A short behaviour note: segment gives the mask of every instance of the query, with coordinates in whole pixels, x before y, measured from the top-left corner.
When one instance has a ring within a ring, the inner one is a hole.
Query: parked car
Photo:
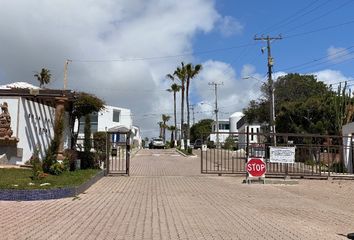
[[[153,139],[150,143],[149,146],[150,149],[160,148],[163,149],[165,148],[165,144],[163,140],[164,139],[158,138]]]
[[[201,140],[203,139],[196,139],[193,145],[193,148],[196,149],[202,148],[203,141]]]

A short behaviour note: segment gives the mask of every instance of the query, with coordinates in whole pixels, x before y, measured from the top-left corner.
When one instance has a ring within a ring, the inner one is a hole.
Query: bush
[[[76,164],[75,162],[77,158],[78,154],[76,150],[68,149],[66,149],[63,154],[65,158],[63,162],[66,170],[75,171],[76,169]]]
[[[41,177],[42,172],[43,174],[42,164],[39,158],[38,154],[38,150],[36,149],[30,159],[29,162],[32,166],[32,179],[35,180],[39,180]]]
[[[338,173],[347,173],[347,169],[344,164],[343,162],[336,162],[332,164],[330,168],[331,171]]]
[[[95,132],[93,135],[94,149],[97,151],[95,152],[104,153],[106,152],[106,133],[104,132]]]
[[[54,175],[59,175],[63,173],[65,171],[65,167],[63,163],[55,162],[57,163],[52,164],[49,170],[50,170],[50,173]]]
[[[188,155],[192,155],[192,148],[190,147],[188,147],[187,150]]]
[[[78,152],[78,156],[80,160],[81,158],[81,169],[90,169],[97,168],[99,167],[99,163],[97,162],[97,158],[94,156],[97,154],[90,152]]]

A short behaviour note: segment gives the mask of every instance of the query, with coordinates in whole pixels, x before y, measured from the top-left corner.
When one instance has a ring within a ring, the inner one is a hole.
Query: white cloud
[[[239,21],[234,18],[230,16],[223,16],[225,17],[221,17],[219,21],[219,29],[222,35],[226,37],[228,37],[237,34],[241,34],[243,31],[244,27]]]
[[[327,49],[327,58],[334,63],[338,63],[349,59],[353,57],[354,55],[349,52],[346,48],[337,47],[339,48],[332,46]]]
[[[125,1],[121,0],[99,0],[94,1],[78,0],[74,1],[64,0],[43,1],[39,0],[28,1],[24,0],[12,1],[6,0],[1,3],[0,14],[0,27],[3,31],[0,37],[1,45],[0,68],[0,84],[18,81],[25,81],[37,84],[32,74],[44,66],[51,70],[54,80],[48,87],[61,88],[63,85],[63,69],[65,59],[69,58],[73,60],[68,66],[68,87],[77,90],[91,92],[105,99],[108,104],[132,109],[134,116],[134,122],[150,135],[156,135],[158,128],[156,123],[160,117],[158,113],[172,112],[172,96],[165,91],[170,83],[164,80],[164,76],[175,69],[177,62],[193,60],[192,57],[180,59],[176,58],[141,61],[81,62],[77,60],[95,60],[141,58],[155,56],[175,55],[192,50],[192,40],[196,33],[212,31],[220,17],[215,9],[213,0],[148,0],[144,1],[136,0]]]
[[[245,79],[242,75],[238,77],[232,66],[223,62],[209,60],[209,61],[203,63],[203,69],[198,78],[193,81],[193,88],[199,98],[213,106],[214,106],[215,100],[214,87],[208,83],[214,82],[220,84],[218,87],[218,106],[220,110],[220,114],[221,118],[226,118],[234,112],[239,111],[246,107],[251,99],[257,99],[260,95],[260,90],[261,82],[257,80],[260,75],[255,73],[255,68],[251,65],[246,65],[243,67],[242,74],[251,74],[254,77]],[[209,114],[201,115],[200,118],[207,117],[213,117],[212,113],[213,107],[202,105],[202,111],[208,111]]]
[[[352,80],[352,78],[344,76],[340,71],[328,69],[327,69],[316,72],[310,74],[312,74],[316,76],[318,80],[323,82],[329,85],[332,84],[338,84],[339,82],[343,82],[347,81]]]

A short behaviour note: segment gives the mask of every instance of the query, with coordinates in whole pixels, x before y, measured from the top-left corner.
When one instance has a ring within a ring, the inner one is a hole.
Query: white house
[[[104,132],[111,128],[116,127],[124,127],[131,130],[132,134],[131,135],[131,142],[133,145],[138,144],[137,146],[140,147],[141,143],[140,129],[133,125],[133,121],[131,111],[130,109],[105,105],[103,110],[99,111],[101,112],[91,114],[91,133],[99,132],[103,131]],[[80,126],[78,138],[78,144],[83,144],[85,120],[83,116],[80,120]],[[75,131],[78,127],[78,123],[76,120],[75,127]]]
[[[220,144],[223,145],[223,144],[230,133],[230,126],[229,119],[221,119],[217,122],[219,123],[218,127],[215,120],[212,124],[212,132],[209,137],[209,140],[214,142],[216,145],[217,141],[217,135],[218,135]],[[218,131],[218,134],[217,133]]]
[[[18,82],[16,83],[0,86],[0,105],[7,105],[8,113],[11,119],[10,124],[12,133],[10,137],[0,137],[0,164],[25,164],[31,157],[35,150],[38,150],[39,157],[43,158],[46,150],[54,135],[53,127],[55,123],[55,119],[60,109],[64,110],[64,126],[68,126],[68,115],[65,108],[66,104],[71,98],[71,91],[41,89],[28,83]],[[70,146],[69,127],[64,127],[64,141],[61,145],[61,150]],[[4,109],[2,109],[2,115],[4,115]],[[0,130],[4,129],[0,124]]]
[[[238,132],[240,133],[238,138],[238,142],[239,148],[243,148],[244,149],[246,148],[247,140],[247,134],[243,134],[249,132],[249,140],[248,138],[249,144],[254,144],[259,143],[259,138],[256,134],[256,133],[260,133],[261,129],[261,124],[259,123],[249,123],[247,122],[245,117],[242,117],[237,123]]]
[[[354,167],[353,149],[354,145],[354,122],[347,124],[342,127],[343,145],[343,158],[344,164],[349,173],[353,173]]]
[[[230,115],[229,119],[223,119],[219,120],[219,124],[218,128],[219,132],[219,142],[222,146],[224,144],[226,139],[231,135],[229,134],[237,133],[238,131],[237,126],[237,122],[242,118],[243,114],[242,112],[236,112],[231,115]],[[214,142],[215,144],[217,141],[217,135],[216,133],[217,131],[216,124],[215,120],[212,124],[212,129],[213,133],[211,134],[210,135],[209,140]]]

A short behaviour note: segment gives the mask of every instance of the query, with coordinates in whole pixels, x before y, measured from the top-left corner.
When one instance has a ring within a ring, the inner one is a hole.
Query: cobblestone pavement
[[[0,239],[163,239],[315,239],[347,239],[343,235],[354,231],[354,181],[319,181],[301,180],[298,185],[281,185],[241,184],[242,178],[199,175],[199,158],[184,158],[171,151],[141,150],[132,161],[132,177],[105,177],[76,198],[69,198],[57,200],[24,202],[12,202],[0,201]]]

